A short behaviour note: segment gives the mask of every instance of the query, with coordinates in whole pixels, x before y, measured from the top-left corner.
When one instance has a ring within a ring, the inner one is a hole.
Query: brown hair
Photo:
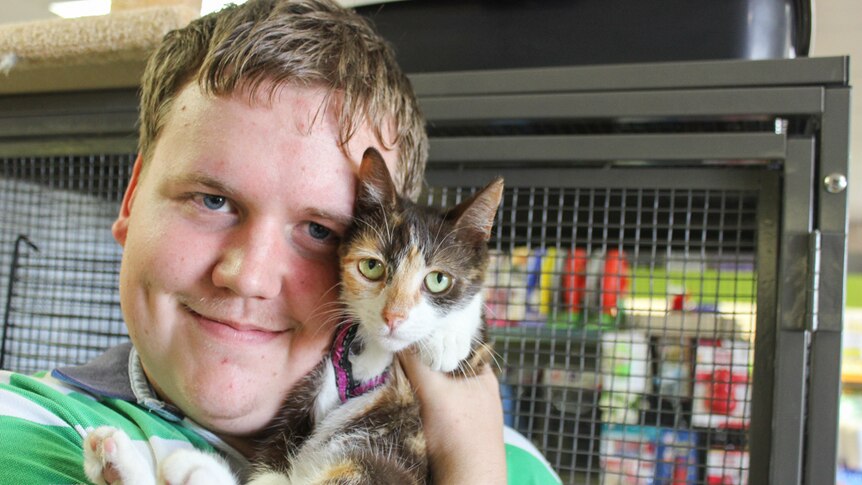
[[[340,130],[340,142],[343,147],[364,122],[375,128],[378,141],[386,148],[397,147],[399,155],[398,190],[404,195],[415,199],[420,192],[428,145],[423,119],[409,81],[397,64],[392,49],[363,17],[328,0],[249,0],[195,20],[186,27],[168,33],[150,58],[142,80],[139,148],[145,161],[149,160],[174,99],[187,82],[197,81],[204,92],[218,96],[231,94],[239,89],[248,89],[251,96],[264,84],[274,90],[291,82],[300,85],[322,85],[339,100],[334,106]]]

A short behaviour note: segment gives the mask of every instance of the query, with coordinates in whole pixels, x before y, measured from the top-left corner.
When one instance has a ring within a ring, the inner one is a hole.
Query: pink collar
[[[348,320],[342,323],[337,329],[330,356],[335,373],[336,381],[341,402],[345,403],[348,399],[359,396],[376,388],[385,383],[389,375],[388,369],[381,374],[367,381],[357,382],[352,375],[352,366],[349,359],[351,347],[357,334],[358,324]],[[356,343],[361,345],[361,341]]]

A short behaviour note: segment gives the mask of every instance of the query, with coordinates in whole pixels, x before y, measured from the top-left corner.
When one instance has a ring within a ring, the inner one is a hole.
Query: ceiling
[[[862,59],[862,2],[858,0],[811,0],[814,2],[815,22],[811,56],[851,55],[853,59]],[[52,0],[0,0],[0,23],[18,22],[55,17],[47,9]],[[856,175],[862,172],[862,121],[851,124],[851,148],[855,156],[851,157]],[[854,190],[852,178],[850,182],[851,212],[851,220],[862,227],[862,190]],[[852,112],[854,120],[862,120],[862,97],[857,94],[854,98]],[[862,69],[856,69],[851,78],[852,85],[862,86],[859,81],[862,77]],[[857,241],[850,241],[858,247],[856,252],[862,253],[862,237],[851,237]],[[357,3],[353,0],[341,0],[347,3]]]

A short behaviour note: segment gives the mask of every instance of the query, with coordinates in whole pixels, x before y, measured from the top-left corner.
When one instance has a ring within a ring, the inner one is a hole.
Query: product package
[[[750,419],[751,380],[750,347],[749,342],[726,339],[722,340],[700,340],[697,345],[693,394],[692,425],[702,427],[739,429],[748,427]]]
[[[604,424],[601,429],[600,452],[600,464],[602,472],[602,485],[653,485],[655,477],[656,469],[659,429],[654,427],[633,425]]]
[[[654,485],[671,485],[697,483],[697,471],[698,457],[696,445],[698,436],[692,431],[669,429],[660,429],[657,448],[657,464]]]
[[[739,450],[729,450],[717,448],[708,450],[707,455],[706,485],[748,485],[749,455],[747,451]]]
[[[655,338],[654,342],[656,367],[657,371],[654,380],[654,392],[663,400],[675,407],[682,401],[692,398],[692,347],[691,340],[682,338],[675,339]]]
[[[646,335],[640,331],[619,331],[602,333],[601,351],[602,389],[600,401],[603,423],[637,424],[646,405],[645,394],[647,390],[649,375],[649,347]]]

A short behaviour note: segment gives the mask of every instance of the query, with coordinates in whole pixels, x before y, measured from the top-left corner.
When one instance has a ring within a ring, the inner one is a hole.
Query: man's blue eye
[[[309,224],[309,234],[312,238],[322,240],[326,239],[332,234],[331,230],[319,224],[313,222]]]
[[[211,210],[218,210],[222,209],[225,205],[227,201],[225,197],[214,195],[205,195],[202,197],[202,201],[205,207]]]

